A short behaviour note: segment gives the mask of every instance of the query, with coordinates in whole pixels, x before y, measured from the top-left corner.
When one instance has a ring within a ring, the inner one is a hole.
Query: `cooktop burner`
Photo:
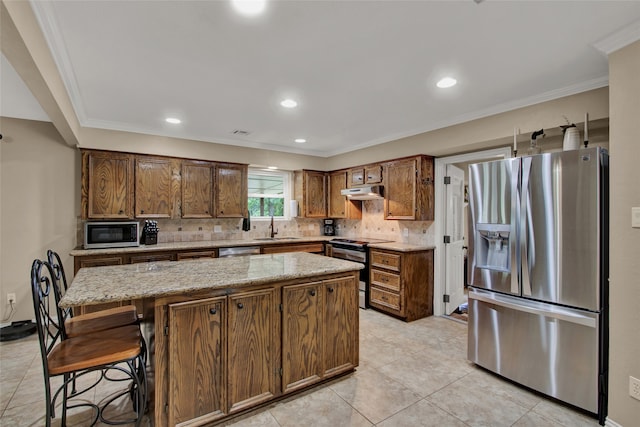
[[[383,239],[363,238],[355,238],[351,239],[343,238],[333,238],[330,242],[340,243],[344,243],[348,244],[365,246],[371,243],[378,243],[393,242],[390,240]]]

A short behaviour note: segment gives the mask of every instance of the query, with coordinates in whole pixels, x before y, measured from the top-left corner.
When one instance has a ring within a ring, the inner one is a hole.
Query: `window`
[[[265,218],[273,216],[276,218],[289,218],[290,182],[290,173],[281,171],[267,171],[259,169],[249,169],[248,176],[248,207],[249,213],[252,218]]]

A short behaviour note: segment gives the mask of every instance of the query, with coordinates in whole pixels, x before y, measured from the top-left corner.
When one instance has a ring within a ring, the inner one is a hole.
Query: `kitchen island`
[[[152,406],[156,426],[202,425],[223,420],[265,403],[353,370],[358,366],[358,274],[361,264],[307,253],[283,253],[232,258],[216,258],[177,262],[170,261],[80,269],[60,304],[65,307],[133,301],[142,308],[144,333],[149,349],[150,389],[153,393]]]

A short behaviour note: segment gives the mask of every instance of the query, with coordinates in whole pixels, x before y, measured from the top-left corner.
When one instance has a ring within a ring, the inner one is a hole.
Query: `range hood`
[[[379,185],[374,185],[372,186],[365,186],[350,188],[345,189],[341,190],[341,194],[345,196],[351,200],[366,200],[383,199],[383,186]]]

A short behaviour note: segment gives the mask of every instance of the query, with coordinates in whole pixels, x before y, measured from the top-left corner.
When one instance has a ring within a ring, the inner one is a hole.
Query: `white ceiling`
[[[640,1],[485,1],[478,4],[473,1],[269,1],[264,15],[252,18],[236,14],[228,1],[83,1],[31,1],[36,12],[83,126],[122,130],[324,156],[333,155],[555,98],[608,85],[608,62],[602,47],[618,33],[640,38]],[[444,75],[454,75],[459,85],[447,90],[435,88],[436,81]],[[284,109],[278,102],[289,97],[298,100],[297,109]],[[177,126],[163,122],[168,115],[184,120]],[[233,135],[234,129],[250,132],[246,137]],[[307,138],[307,144],[295,144],[294,138]]]

